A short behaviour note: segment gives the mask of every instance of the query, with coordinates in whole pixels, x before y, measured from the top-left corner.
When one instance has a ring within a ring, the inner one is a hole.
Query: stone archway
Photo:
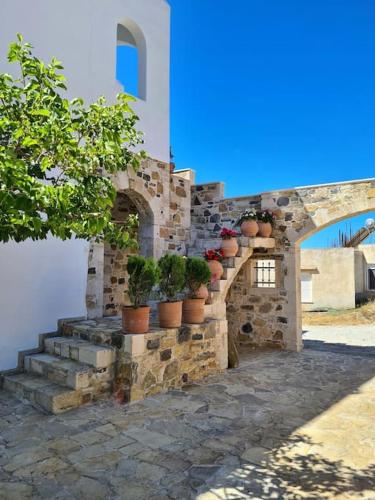
[[[277,218],[277,224],[275,230],[275,236],[283,259],[285,272],[284,282],[285,296],[286,301],[284,315],[287,319],[287,326],[284,336],[285,345],[287,349],[299,351],[302,347],[302,319],[300,297],[300,243],[313,234],[333,224],[342,220],[375,210],[375,178],[356,181],[303,187],[266,193],[262,194],[262,208],[274,211]]]
[[[130,189],[118,191],[112,212],[113,216],[113,221],[120,226],[127,223],[131,216],[137,216],[138,220],[138,227],[135,231],[134,237],[138,242],[138,248],[121,249],[115,245],[104,243],[103,299],[103,316],[111,316],[120,314],[121,308],[126,301],[127,279],[126,267],[128,255],[138,253],[147,257],[154,255],[154,242],[153,233],[154,219],[152,211],[143,197]]]

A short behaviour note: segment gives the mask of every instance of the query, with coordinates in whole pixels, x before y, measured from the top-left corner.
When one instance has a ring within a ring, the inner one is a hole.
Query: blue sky
[[[226,182],[226,196],[245,195],[278,188],[373,177],[375,173],[375,0],[236,0],[169,0],[172,10],[171,88],[171,141],[177,168],[195,168],[198,182],[222,180]],[[331,228],[314,237],[309,245],[320,246],[336,236],[337,228]],[[354,229],[362,225],[369,214],[352,222]]]

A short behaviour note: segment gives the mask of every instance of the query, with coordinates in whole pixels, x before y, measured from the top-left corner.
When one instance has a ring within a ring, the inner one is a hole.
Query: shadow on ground
[[[235,499],[242,498],[281,499],[375,498],[375,425],[375,360],[368,354],[373,350],[347,346],[345,354],[329,347],[337,343],[327,338],[323,349],[320,339],[299,354],[282,351],[243,352],[240,368],[208,378],[201,383],[155,396],[129,406],[120,406],[111,401],[89,406],[58,416],[46,416],[4,393],[0,393],[0,498],[85,498],[138,500],[185,499]]]

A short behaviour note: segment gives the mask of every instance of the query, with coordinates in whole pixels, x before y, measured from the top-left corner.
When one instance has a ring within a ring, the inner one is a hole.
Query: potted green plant
[[[136,334],[148,333],[149,328],[150,308],[147,304],[153,287],[158,283],[160,271],[158,265],[154,259],[136,255],[128,256],[127,268],[127,272],[129,276],[128,289],[128,293],[132,306],[123,306],[122,313],[122,317],[123,329],[125,333]]]
[[[275,219],[275,216],[273,212],[269,210],[263,210],[257,212],[257,217],[259,228],[259,236],[269,238],[272,234],[272,232]]]
[[[209,249],[204,252],[204,257],[208,264],[211,274],[211,284],[221,279],[222,275],[223,275],[224,271],[223,267],[221,263],[224,257],[224,252],[220,249]]]
[[[183,303],[183,323],[199,324],[204,322],[204,305],[208,295],[207,284],[210,282],[211,274],[208,264],[204,259],[197,257],[190,257],[186,259],[186,286],[188,290],[188,298],[185,299]]]
[[[256,211],[252,210],[247,210],[242,213],[237,223],[240,227],[242,235],[246,237],[254,237],[258,234],[259,228],[257,220],[257,215]]]
[[[238,251],[238,245],[236,237],[237,237],[237,232],[231,229],[223,228],[220,234],[222,240],[221,249],[225,258],[230,258],[236,256]]]
[[[185,258],[176,254],[166,254],[160,259],[158,263],[160,271],[160,280],[159,287],[160,293],[166,300],[158,304],[159,323],[161,328],[173,328],[180,327],[182,322],[182,300],[178,300],[178,294],[185,288]]]

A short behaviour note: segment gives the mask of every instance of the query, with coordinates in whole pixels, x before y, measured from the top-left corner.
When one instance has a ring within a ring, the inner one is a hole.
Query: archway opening
[[[112,218],[120,227],[126,225],[130,218],[137,217],[138,221],[137,228],[134,229],[134,237],[138,243],[138,248],[133,248],[123,249],[105,242],[104,249],[103,301],[103,316],[115,316],[120,314],[122,305],[128,302],[128,298],[126,293],[128,285],[128,276],[126,270],[127,260],[130,254],[139,254],[147,257],[153,256],[154,252],[153,213],[145,200],[138,194],[130,190],[118,191],[112,212]]]
[[[126,19],[117,25],[116,48],[116,79],[122,86],[124,91],[142,100],[146,100],[146,45],[144,36],[139,27],[133,21]]]
[[[375,345],[375,334],[372,341],[367,329],[374,330],[375,320],[375,212],[368,211],[357,215],[347,217],[305,236],[300,242],[300,265],[297,271],[300,284],[300,294],[297,298],[298,306],[302,319],[302,337],[306,347],[334,348],[344,349],[348,346],[355,346],[362,342],[366,345]]]

